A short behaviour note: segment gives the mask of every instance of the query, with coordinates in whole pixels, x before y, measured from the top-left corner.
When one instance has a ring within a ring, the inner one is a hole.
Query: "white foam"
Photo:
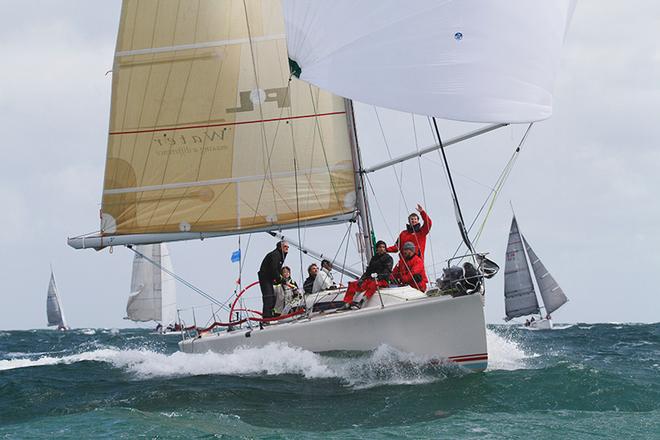
[[[525,360],[531,357],[535,357],[535,354],[528,355],[517,343],[509,338],[501,336],[487,328],[487,340],[489,356],[489,361],[488,370],[513,370],[526,368]]]
[[[0,361],[0,370],[5,370],[92,361],[108,363],[132,374],[137,379],[207,375],[279,375],[288,374],[299,375],[309,379],[335,378],[354,388],[367,388],[384,385],[421,384],[445,379],[448,373],[463,374],[458,368],[430,364],[427,358],[399,351],[387,346],[382,346],[372,352],[355,356],[343,357],[321,355],[282,343],[273,343],[261,348],[238,348],[229,353],[214,353],[190,354],[179,352],[167,354],[145,348],[135,349],[123,349],[93,346],[81,353],[57,357],[51,354],[36,358],[14,358]],[[516,342],[487,330],[489,357],[489,370],[512,370],[526,368],[525,359],[535,356],[526,354]]]
[[[70,364],[83,361],[91,361],[102,360],[112,355],[112,354],[118,350],[107,349],[84,352],[79,354],[60,357],[44,356],[37,359],[21,358],[17,358],[5,360],[0,360],[0,371],[13,369],[61,364]]]
[[[0,360],[0,370],[4,370],[91,361],[109,363],[134,375],[136,379],[209,375],[237,375],[241,376],[294,374],[310,379],[334,378],[353,388],[369,388],[374,386],[428,383],[446,378],[447,367],[429,364],[428,359],[399,351],[383,345],[371,353],[352,357],[336,357],[324,356],[282,343],[273,343],[261,348],[239,348],[230,353],[223,354],[210,352],[199,354],[177,352],[170,354],[159,353],[146,349],[126,349],[104,348],[61,357],[46,356],[36,359],[20,359]]]
[[[431,383],[447,377],[447,366],[431,364],[428,358],[399,351],[383,344],[368,356],[345,359],[337,358],[329,358],[325,360],[336,377],[340,378],[350,386],[357,389],[362,389],[385,385],[405,385]],[[458,366],[452,369],[458,374]]]

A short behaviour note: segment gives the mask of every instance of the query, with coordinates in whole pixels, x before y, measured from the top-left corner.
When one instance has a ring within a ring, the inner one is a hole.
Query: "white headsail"
[[[506,318],[510,319],[535,313],[539,313],[539,305],[536,296],[521,237],[515,216],[514,215],[511,225],[506,254],[505,271],[505,282],[504,289]]]
[[[547,314],[552,313],[568,301],[568,299],[561,288],[556,281],[550,274],[536,254],[523,236],[523,241],[532,266],[535,277]]]
[[[51,273],[47,296],[47,314],[48,326],[58,326],[58,328],[64,329],[68,328],[64,315],[57,288],[56,283],[52,269],[51,268]]]
[[[565,33],[575,6],[575,0],[383,0],[373,1],[337,0],[329,1],[283,0],[289,55],[299,69],[300,78],[339,95],[367,103],[409,112],[456,120],[479,122],[530,122],[548,118],[552,112],[552,94]]]
[[[167,245],[163,244],[136,246],[136,253],[133,262],[133,269],[131,283],[131,293],[128,299],[126,310],[128,319],[135,321],[156,321],[166,326],[176,321],[176,286],[174,278],[169,274],[160,269],[162,267],[171,273],[173,269]]]

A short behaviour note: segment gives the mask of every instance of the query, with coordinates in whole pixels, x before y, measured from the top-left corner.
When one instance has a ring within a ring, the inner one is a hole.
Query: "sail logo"
[[[222,151],[227,151],[229,147],[218,142],[224,141],[229,128],[213,130],[207,129],[196,135],[187,134],[189,135],[178,134],[174,136],[167,136],[165,135],[161,138],[156,138],[152,141],[162,147],[166,149],[155,151],[158,156],[169,155],[180,155],[206,153]]]
[[[200,135],[182,135],[168,136],[165,133],[161,139],[157,137],[152,140],[156,143],[160,146],[173,146],[178,145],[197,144],[218,141],[223,141],[225,138],[225,134],[228,128],[222,128],[224,129],[212,130],[213,131],[206,130]]]
[[[239,92],[239,101],[240,105],[237,107],[225,109],[227,113],[232,113],[249,112],[254,111],[256,103],[258,105],[269,102],[276,102],[278,108],[289,107],[290,105],[288,97],[288,87],[282,87],[280,88],[258,89]]]

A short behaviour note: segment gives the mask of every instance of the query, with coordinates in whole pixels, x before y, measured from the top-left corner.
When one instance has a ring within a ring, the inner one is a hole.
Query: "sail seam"
[[[300,119],[345,114],[345,111],[335,111],[337,112],[332,112],[313,114],[294,116],[277,118],[254,120],[212,124],[207,124],[191,126],[177,127],[170,127],[151,129],[116,132],[110,132],[109,135],[124,135],[129,134],[150,133],[162,131],[173,131],[190,129],[205,128],[224,126],[230,126],[279,121],[286,120]]]
[[[252,175],[233,178],[224,178],[193,182],[185,182],[146,186],[131,188],[121,188],[104,190],[103,194],[108,195],[132,193],[151,191],[174,189],[194,187],[236,183],[250,181],[261,181],[266,176],[260,175]],[[343,164],[339,164],[329,167],[310,168],[305,170],[301,170],[305,175],[318,174],[322,174],[328,171],[334,171],[349,170],[353,168],[349,165]],[[286,172],[272,173],[272,177],[277,178],[289,177],[294,176],[295,171],[288,171]]]
[[[277,34],[275,35],[271,35],[253,38],[252,39],[248,38],[212,41],[201,43],[195,43],[154,48],[149,48],[132,50],[117,52],[114,57],[117,57],[150,54],[172,52],[176,51],[196,49],[218,47],[243,44],[252,41],[269,41],[285,39],[286,38],[285,34]]]

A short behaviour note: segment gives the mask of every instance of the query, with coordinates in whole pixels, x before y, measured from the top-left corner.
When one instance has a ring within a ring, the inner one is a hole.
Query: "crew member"
[[[308,278],[304,281],[303,285],[303,289],[305,294],[311,294],[313,289],[313,285],[318,272],[318,266],[314,263],[308,267]]]
[[[262,294],[263,307],[262,312],[262,318],[273,318],[273,310],[276,300],[274,289],[274,284],[278,284],[282,282],[281,270],[288,252],[289,246],[286,241],[279,241],[275,249],[267,254],[262,261],[258,275],[259,282]]]
[[[337,289],[336,283],[335,283],[331,272],[333,267],[332,263],[328,260],[323,259],[321,265],[321,270],[317,274],[313,286],[312,293],[317,293],[326,290]]]
[[[425,293],[428,280],[425,272],[424,263],[417,253],[415,245],[409,241],[403,245],[402,256],[392,272],[392,279],[398,284],[408,285]]]
[[[376,253],[371,259],[364,273],[358,281],[349,282],[347,291],[343,300],[345,304],[342,308],[346,309],[350,308],[356,293],[360,292],[364,292],[364,298],[356,305],[358,309],[376,292],[379,287],[387,287],[389,278],[392,272],[393,262],[392,258],[387,252],[387,247],[385,242],[381,240],[376,243]],[[376,280],[371,276],[377,274]]]
[[[402,231],[394,245],[387,248],[387,252],[400,252],[403,244],[407,242],[412,242],[415,246],[418,254],[424,262],[426,239],[433,222],[419,203],[416,208],[419,213],[411,213],[408,218],[408,223],[405,230]],[[424,222],[420,224],[419,214]]]

